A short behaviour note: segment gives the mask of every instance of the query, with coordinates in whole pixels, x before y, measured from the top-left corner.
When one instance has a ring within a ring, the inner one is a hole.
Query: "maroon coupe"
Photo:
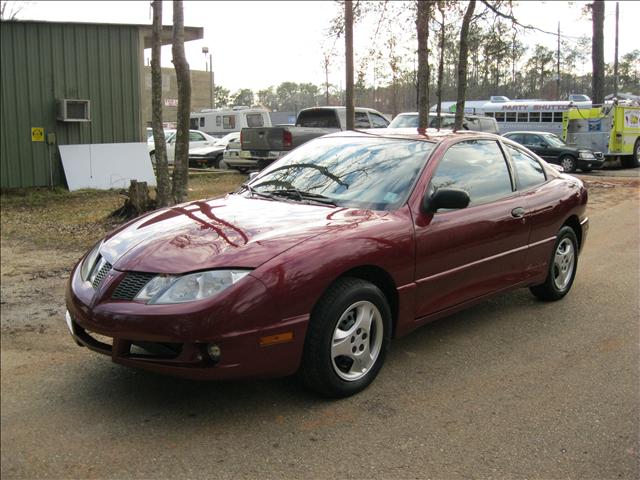
[[[374,132],[345,132],[322,137],[297,148],[225,198],[196,201],[156,211],[132,221],[100,241],[74,268],[66,291],[67,323],[76,343],[110,356],[115,363],[196,379],[281,376],[298,373],[307,385],[326,396],[347,396],[366,388],[380,371],[392,337],[401,337],[421,325],[508,290],[526,286],[541,300],[559,300],[570,290],[576,273],[578,255],[588,233],[587,192],[580,180],[560,173],[520,145],[495,135],[467,132],[378,130]]]

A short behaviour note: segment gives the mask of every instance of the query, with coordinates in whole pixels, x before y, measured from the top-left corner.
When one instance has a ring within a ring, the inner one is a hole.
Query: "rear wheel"
[[[576,159],[569,155],[566,155],[560,158],[560,164],[563,168],[566,174],[567,173],[574,173],[576,170]]]
[[[565,226],[559,230],[552,255],[549,264],[548,274],[543,284],[531,287],[530,290],[535,296],[543,300],[552,301],[558,300],[565,296],[570,290],[574,280],[577,268],[578,254],[578,244],[575,232],[571,227]]]
[[[361,279],[351,278],[342,278],[332,285],[313,310],[309,323],[305,344],[301,368],[299,373],[306,385],[324,396],[333,397],[344,397],[357,393],[365,388],[375,379],[383,364],[390,340],[391,328],[391,315],[387,300],[382,292],[374,285]]]

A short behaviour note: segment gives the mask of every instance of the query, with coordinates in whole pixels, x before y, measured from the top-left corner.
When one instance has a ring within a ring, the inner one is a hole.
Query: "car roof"
[[[470,136],[477,137],[482,137],[492,139],[499,139],[501,136],[485,132],[471,131],[466,130],[462,131],[457,131],[446,129],[440,129],[430,128],[426,129],[408,128],[386,128],[384,129],[368,129],[338,132],[327,135],[325,137],[351,137],[370,138],[375,137],[380,138],[401,139],[427,141],[438,143],[444,140],[454,137],[466,137]]]
[[[557,136],[558,135],[552,132],[532,131],[511,131],[503,134],[503,136],[505,136],[515,134],[528,134],[547,135],[553,135]]]

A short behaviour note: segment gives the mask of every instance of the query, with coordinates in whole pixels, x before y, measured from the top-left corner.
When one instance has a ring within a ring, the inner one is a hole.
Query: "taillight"
[[[287,130],[283,130],[283,147],[292,147],[292,134],[291,132]]]
[[[240,135],[240,143],[242,146],[243,140],[243,133],[241,130]]]

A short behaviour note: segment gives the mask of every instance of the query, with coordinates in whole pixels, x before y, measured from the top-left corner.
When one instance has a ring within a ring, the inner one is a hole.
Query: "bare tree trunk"
[[[418,1],[416,22],[418,43],[418,128],[423,129],[428,128],[429,94],[429,76],[428,53],[428,24],[430,15],[431,1]]]
[[[454,128],[457,130],[461,129],[463,125],[465,99],[466,95],[467,78],[468,35],[471,19],[475,8],[476,0],[470,0],[466,10],[461,28],[460,39],[460,47],[458,67],[458,80],[457,97]]]
[[[152,125],[154,141],[154,153],[157,178],[156,203],[156,207],[164,207],[170,204],[171,189],[167,158],[165,137],[163,127],[162,94],[161,51],[162,7],[162,0],[157,0],[152,2],[153,15],[151,72],[152,80]]]
[[[172,195],[175,203],[180,203],[186,200],[187,194],[188,174],[189,125],[191,105],[191,89],[189,65],[186,60],[184,45],[183,1],[179,0],[173,0],[173,32],[172,51],[178,89],[177,126],[175,148],[175,159],[173,177],[173,186]]]
[[[444,58],[445,36],[445,10],[444,1],[440,0],[438,3],[438,8],[441,14],[441,19],[440,44],[438,72],[437,89],[437,129],[441,128],[441,116],[442,90],[444,71]]]
[[[354,72],[353,49],[353,5],[352,0],[345,0],[345,41],[346,63],[346,130],[353,130],[355,121],[355,112],[353,95],[354,91]]]
[[[592,48],[592,66],[593,70],[592,81],[592,101],[594,105],[600,105],[604,103],[604,48],[603,29],[605,9],[605,4],[603,0],[594,0],[592,7],[592,21],[593,25]]]
[[[325,103],[328,107],[330,105],[329,94],[329,82],[328,77],[330,60],[328,54],[325,54],[324,59],[325,81],[325,94],[326,98]]]

